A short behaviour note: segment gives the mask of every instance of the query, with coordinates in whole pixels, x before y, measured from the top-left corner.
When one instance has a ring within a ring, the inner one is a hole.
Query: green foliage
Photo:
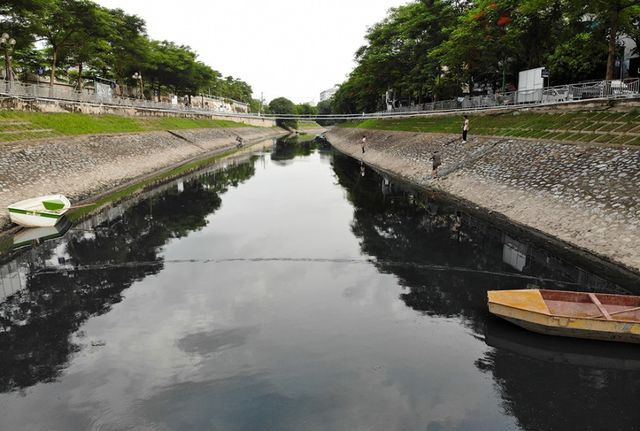
[[[221,74],[197,59],[197,54],[187,46],[168,41],[153,41],[146,35],[145,22],[139,17],[127,14],[120,9],[108,9],[88,0],[14,0],[0,3],[0,30],[9,32],[17,41],[14,53],[14,69],[22,80],[33,80],[36,68],[47,64],[52,84],[55,79],[72,79],[80,88],[85,78],[97,76],[135,87],[139,84],[131,76],[137,72],[143,76],[142,82],[148,96],[164,94],[191,95],[199,93],[209,93],[247,103],[251,101],[252,89],[247,83],[231,76],[223,78]]]
[[[296,110],[297,114],[302,115],[317,115],[318,111],[317,107],[313,106],[308,103],[303,103],[305,104],[300,104],[296,105]]]
[[[636,0],[477,0],[462,2],[451,0],[416,0],[392,10],[384,20],[372,26],[366,36],[367,44],[356,51],[356,66],[332,100],[332,111],[338,113],[372,112],[385,109],[385,93],[391,89],[392,99],[405,105],[449,99],[468,93],[494,91],[516,89],[519,70],[543,66],[550,68],[552,85],[591,79],[611,78],[612,66],[618,51],[615,41],[621,32],[640,42],[640,3]]]
[[[278,98],[274,99],[269,103],[269,109],[271,113],[276,114],[282,114],[297,115],[296,105],[288,99],[283,97]],[[277,119],[277,126],[289,129],[293,129],[297,128],[297,121],[292,119]]]

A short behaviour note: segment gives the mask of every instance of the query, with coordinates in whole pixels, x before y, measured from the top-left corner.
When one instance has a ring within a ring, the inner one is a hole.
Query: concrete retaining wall
[[[499,138],[473,138],[464,146],[458,136],[417,133],[334,128],[325,135],[338,150],[399,176],[415,184],[450,194],[489,211],[497,212],[514,222],[539,231],[636,271],[640,270],[640,181],[640,148],[569,144],[553,142],[538,142]],[[431,180],[431,156],[436,149],[441,153],[443,161],[438,179]],[[368,138],[366,152],[362,154],[360,142],[363,134]]]
[[[74,202],[105,191],[170,166],[222,152],[235,148],[238,136],[244,140],[245,146],[268,140],[284,134],[281,129],[247,128],[182,130],[173,132],[164,131],[132,134],[100,135],[41,141],[6,143],[0,144],[0,218],[0,229],[8,225],[6,207],[11,203],[31,197],[54,193],[64,193]]]
[[[43,99],[31,100],[26,100],[11,98],[0,100],[0,109],[6,109],[37,112],[74,112],[95,115],[100,115],[109,114],[123,116],[170,117],[201,118],[220,120],[229,120],[243,123],[258,127],[275,127],[277,122],[273,119],[257,118],[245,118],[233,117],[211,114],[202,114],[190,112],[181,112],[113,105],[97,104],[78,102]]]

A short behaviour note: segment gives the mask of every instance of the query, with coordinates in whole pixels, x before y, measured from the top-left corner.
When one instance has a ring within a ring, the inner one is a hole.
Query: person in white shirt
[[[467,136],[469,128],[469,120],[467,115],[465,113],[464,118],[463,128],[462,139],[462,143],[465,144],[466,144],[467,140]]]
[[[366,136],[363,135],[362,140],[362,152],[364,155],[365,151],[366,137]]]

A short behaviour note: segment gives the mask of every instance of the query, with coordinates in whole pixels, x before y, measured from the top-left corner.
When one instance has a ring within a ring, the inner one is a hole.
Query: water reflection
[[[591,430],[636,429],[640,414],[636,404],[640,394],[640,354],[636,346],[556,338],[523,332],[501,322],[490,319],[487,326],[487,343],[494,348],[476,361],[477,368],[491,375],[499,390],[505,412],[516,418],[520,427],[525,430],[561,430],[570,429]]]
[[[207,217],[221,207],[221,196],[231,187],[236,187],[255,173],[253,163],[244,163],[198,177],[188,181],[178,180],[178,187],[164,186],[161,193],[141,201],[124,211],[122,207],[112,208],[77,226],[63,240],[46,243],[18,255],[0,267],[2,294],[0,306],[0,391],[5,392],[28,387],[36,383],[54,380],[65,367],[70,355],[80,348],[69,338],[88,318],[106,313],[122,299],[122,292],[134,282],[163,269],[163,259],[158,255],[162,248],[170,239],[181,238],[208,225]],[[78,267],[91,267],[92,271],[78,271]]]
[[[326,154],[330,149],[329,143],[321,137],[315,137],[312,139],[303,139],[296,135],[294,136],[286,137],[277,139],[274,147],[270,155],[270,159],[280,165],[286,165],[285,161],[291,161],[297,157],[302,157],[311,155],[314,151],[318,150]]]
[[[637,394],[640,358],[630,348],[603,348],[598,344],[572,344],[526,333],[490,318],[486,310],[486,290],[523,287],[530,283],[549,288],[630,291],[635,280],[617,284],[582,263],[571,264],[522,236],[405,186],[331,150],[321,141],[303,143],[280,141],[270,155],[212,169],[164,185],[75,226],[63,237],[5,257],[0,264],[0,408],[4,408],[0,429],[122,429],[239,430],[272,429],[486,430],[519,428],[531,430],[616,428],[625,430],[638,418],[632,402]],[[580,413],[585,406],[604,406],[597,419]]]
[[[514,276],[520,274],[538,277],[534,284],[547,288],[582,289],[637,294],[637,280],[631,278],[622,286],[578,266],[568,264],[545,250],[515,239],[508,233],[443,203],[437,203],[402,186],[391,192],[386,180],[376,175],[357,176],[357,166],[349,159],[335,157],[334,168],[356,210],[352,230],[361,240],[362,249],[375,258],[380,271],[396,274],[407,291],[400,296],[407,305],[428,315],[458,317],[492,348],[476,361],[476,368],[491,375],[499,391],[505,412],[515,418],[523,430],[568,430],[635,429],[640,418],[640,412],[635,405],[640,395],[640,353],[636,347],[550,337],[530,333],[489,316],[486,310],[486,290],[524,288],[530,281]],[[429,262],[451,267],[475,269],[471,272],[434,270],[418,265],[396,265],[395,262]],[[505,273],[496,277],[495,270]],[[492,274],[482,274],[491,269]]]

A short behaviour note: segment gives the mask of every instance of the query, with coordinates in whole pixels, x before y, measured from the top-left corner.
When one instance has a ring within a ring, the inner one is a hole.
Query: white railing
[[[426,112],[454,110],[464,110],[510,106],[560,103],[590,99],[603,99],[637,97],[640,95],[638,78],[609,81],[595,81],[551,87],[540,89],[519,91],[461,98],[450,100],[397,108],[379,114],[402,112],[406,113],[417,112]]]
[[[161,102],[137,98],[124,97],[111,94],[100,94],[87,89],[78,90],[72,87],[55,85],[25,83],[17,81],[0,80],[0,97],[10,97],[24,99],[49,99],[53,100],[96,104],[113,105],[136,108],[171,111],[204,111],[212,113],[223,113],[234,114],[231,110],[223,109],[214,104],[208,107],[195,107],[182,103],[175,103]],[[245,108],[247,104],[220,97],[208,95],[204,97],[224,103],[228,100]],[[199,95],[191,98],[203,97]]]
[[[390,111],[356,114],[328,114],[310,115],[241,113],[222,110],[215,106],[196,107],[183,104],[177,104],[109,95],[100,95],[86,90],[78,91],[68,87],[61,87],[38,84],[28,84],[15,81],[0,81],[0,98],[47,99],[129,107],[143,109],[177,112],[186,112],[237,118],[274,119],[333,119],[338,120],[418,116],[435,112],[465,111],[541,105],[548,105],[585,100],[635,98],[640,97],[640,78],[622,80],[586,82],[538,89],[461,98],[398,108]]]

